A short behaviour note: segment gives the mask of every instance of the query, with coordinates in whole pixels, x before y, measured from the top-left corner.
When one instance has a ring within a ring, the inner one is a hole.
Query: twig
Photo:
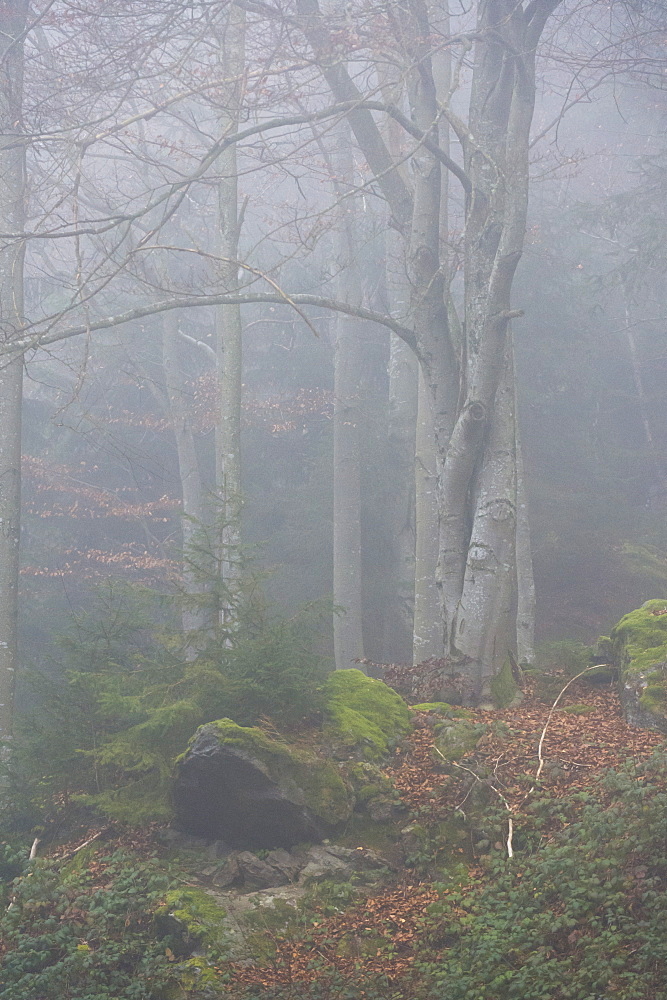
[[[437,746],[432,747],[438,755],[447,763],[452,765],[469,773],[477,782],[485,784],[499,797],[509,814],[508,819],[508,833],[506,843],[508,858],[512,858],[514,854],[513,849],[513,820],[511,812],[511,808],[507,800],[501,791],[487,781],[484,781],[471,769],[454,761],[449,761],[439,749]]]
[[[542,752],[545,737],[554,712],[564,694],[572,683],[573,683],[586,673],[601,667],[609,667],[609,664],[596,664],[586,668],[578,674],[570,679],[562,689],[553,703],[550,710],[544,727],[542,731],[538,747],[538,768],[535,777],[535,783],[539,778],[544,766],[544,758]],[[531,794],[536,785],[533,785],[524,798]]]
[[[74,849],[68,852],[57,860],[61,863],[68,860],[69,860],[86,847],[106,833],[109,829],[109,827],[105,827]]]

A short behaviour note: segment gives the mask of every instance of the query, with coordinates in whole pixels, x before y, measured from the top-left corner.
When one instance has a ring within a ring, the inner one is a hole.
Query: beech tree
[[[25,147],[22,140],[23,41],[28,8],[28,0],[8,0],[0,4],[0,231],[4,234],[0,239],[0,337],[8,352],[0,360],[0,534],[0,744],[11,738],[12,714],[17,648],[17,613],[19,558],[21,431],[21,412],[23,361],[21,354],[12,352],[11,346],[23,324],[23,269],[25,245],[22,235],[25,227]]]
[[[410,115],[404,126],[417,140],[411,156],[413,175],[411,186],[401,175],[370,110],[375,104],[348,72],[330,22],[315,0],[296,0],[297,21],[336,100],[357,102],[348,116],[355,138],[392,213],[394,227],[403,235],[411,296],[407,339],[419,358],[432,405],[437,452],[440,532],[438,582],[440,590],[445,648],[467,699],[488,698],[491,681],[516,645],[516,434],[510,322],[518,313],[511,301],[512,283],[523,247],[528,201],[530,131],[535,99],[535,64],[538,43],[548,19],[559,6],[558,0],[485,0],[476,5],[476,24],[456,37],[438,36],[436,23],[444,5],[416,0],[374,8],[406,75]],[[440,231],[443,166],[455,176],[465,194],[464,260],[460,323],[453,323],[452,280],[442,256],[449,235]],[[433,62],[434,50],[445,45],[457,47],[460,65],[470,53],[472,61],[468,115],[464,122],[449,99],[438,101]],[[441,121],[454,131],[463,153],[459,164],[441,147]],[[384,107],[385,112],[402,119],[399,109]]]

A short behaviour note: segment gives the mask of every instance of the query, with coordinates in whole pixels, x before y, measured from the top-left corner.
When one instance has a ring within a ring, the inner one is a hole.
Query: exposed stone
[[[249,851],[237,853],[236,859],[239,870],[242,875],[244,886],[259,889],[270,888],[285,884],[289,881],[285,873],[279,870]]]
[[[279,873],[283,876],[285,882],[295,881],[299,874],[301,867],[299,859],[285,849],[279,848],[268,853],[265,860],[269,864]]]
[[[230,720],[221,720],[199,728],[180,762],[173,795],[177,827],[189,834],[223,841],[231,845],[253,848],[288,847],[304,841],[318,841],[351,815],[353,799],[337,768],[330,762],[272,739],[259,729],[240,727]]]
[[[306,852],[306,863],[300,874],[300,881],[316,881],[328,879],[348,880],[356,872],[370,872],[387,867],[387,861],[375,852],[364,848],[351,849],[335,845],[316,845]]]

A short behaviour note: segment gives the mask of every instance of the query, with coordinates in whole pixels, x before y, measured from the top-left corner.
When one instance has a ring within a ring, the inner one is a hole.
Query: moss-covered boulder
[[[405,701],[392,689],[380,680],[369,678],[357,669],[334,671],[325,682],[324,699],[327,735],[337,744],[370,760],[379,760],[411,730],[411,713]]]
[[[271,738],[259,729],[242,727],[227,718],[199,727],[179,764],[173,794],[176,826],[187,833],[249,848],[289,847],[299,842],[320,840],[350,817],[354,799],[337,766],[308,751],[297,749]]]
[[[667,734],[667,600],[650,600],[640,608],[624,616],[613,629],[606,646],[613,664],[619,671],[621,698],[626,718],[629,723],[638,727],[656,729]]]

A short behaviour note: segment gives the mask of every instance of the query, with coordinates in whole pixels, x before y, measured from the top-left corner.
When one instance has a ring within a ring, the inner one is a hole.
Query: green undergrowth
[[[5,779],[10,787],[12,821],[20,828],[61,821],[53,802],[61,802],[67,810],[73,800],[120,822],[138,825],[154,820],[165,821],[171,816],[170,789],[174,761],[199,725],[228,716],[246,727],[268,716],[285,728],[297,728],[320,718],[328,661],[316,652],[324,622],[330,622],[330,602],[312,602],[288,617],[265,608],[255,590],[226,596],[233,611],[229,624],[205,631],[197,642],[197,656],[182,648],[180,627],[155,598],[138,589],[111,584],[100,590],[93,610],[74,616],[70,631],[59,642],[59,657],[46,674],[34,675],[33,711],[19,720],[9,776]]]
[[[432,906],[423,936],[422,974],[433,981],[434,995],[444,1000],[478,1000],[481,996],[501,1000],[585,1000],[607,996],[619,1000],[667,997],[667,941],[663,932],[667,911],[667,796],[664,790],[667,758],[660,754],[639,767],[632,763],[604,778],[600,790],[604,807],[589,793],[578,818],[536,850],[519,853],[511,860],[498,851],[487,856],[485,873],[459,892],[444,887],[442,900]],[[428,949],[438,949],[441,959],[426,958]]]
[[[56,996],[72,1000],[158,1000],[165,997],[175,978],[167,952],[171,938],[158,933],[155,917],[169,886],[169,877],[152,862],[140,860],[124,852],[99,857],[95,866],[61,870],[53,862],[24,860],[21,872],[2,888],[9,902],[0,916],[0,939],[3,948],[0,1000],[42,1000]]]
[[[271,967],[286,940],[307,949],[310,932],[358,905],[368,887],[360,880],[316,882],[302,899],[253,909],[241,919],[248,947],[263,968],[264,987],[240,988],[225,961],[228,945],[225,905],[192,883],[192,872],[173,862],[90,847],[66,864],[27,860],[26,850],[0,850],[2,973],[0,1000],[204,1000],[380,1000],[389,997],[431,1000],[598,1000],[664,1000],[667,996],[667,791],[667,755],[658,754],[642,764],[631,763],[602,777],[594,787],[557,799],[536,791],[515,821],[513,859],[506,855],[507,813],[495,796],[468,797],[463,810],[437,822],[425,814],[390,835],[414,846],[406,860],[419,877],[435,883],[440,895],[408,942],[417,957],[408,980],[364,975],[364,960],[385,954],[390,964],[402,946],[372,928],[359,940],[344,933],[335,943],[340,959],[355,957],[358,972],[345,975],[314,951],[311,961],[316,983],[272,984]]]

